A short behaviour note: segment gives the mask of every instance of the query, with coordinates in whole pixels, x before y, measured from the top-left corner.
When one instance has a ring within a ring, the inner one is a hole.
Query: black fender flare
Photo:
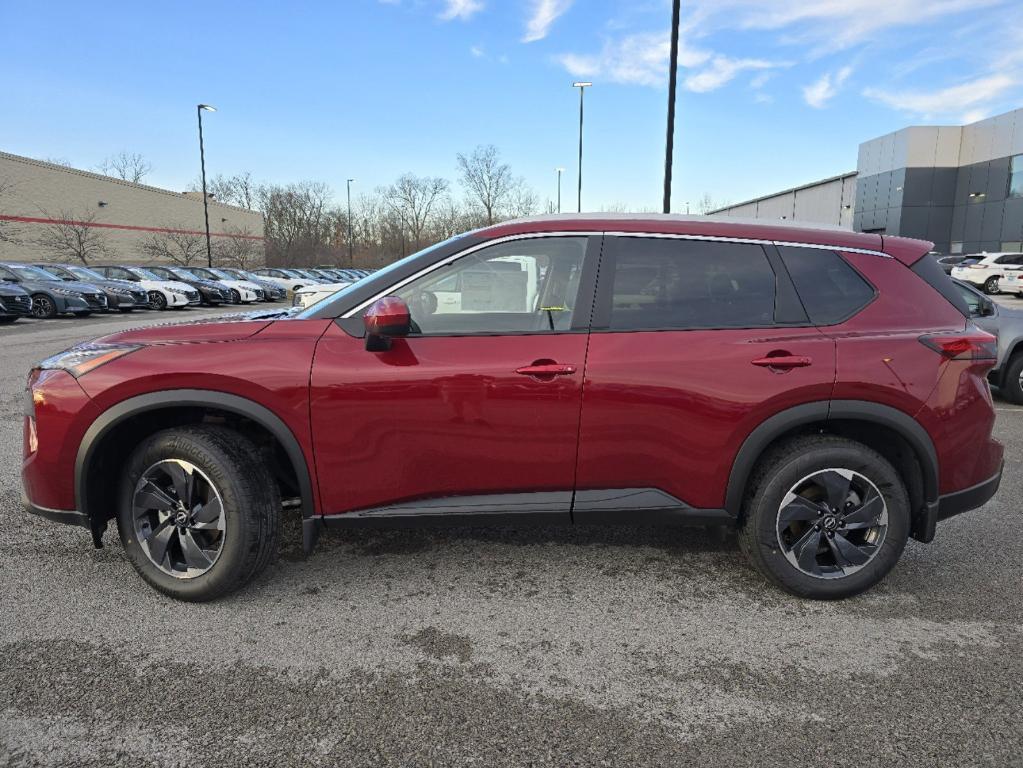
[[[770,444],[784,433],[806,424],[831,421],[840,419],[874,423],[891,429],[904,438],[913,450],[921,466],[925,503],[936,503],[939,496],[939,483],[937,454],[930,436],[916,420],[904,412],[892,407],[868,401],[852,400],[831,400],[804,404],[784,410],[766,419],[749,434],[740,448],[733,463],[726,491],[725,509],[736,519],[740,514],[747,483],[756,463]]]
[[[281,444],[295,469],[305,521],[312,521],[315,515],[312,479],[308,464],[296,437],[283,420],[265,406],[244,397],[214,390],[188,389],[176,389],[139,395],[119,402],[102,412],[92,423],[83,437],[78,449],[74,469],[75,496],[78,510],[92,518],[87,508],[86,471],[94,457],[96,447],[107,433],[124,420],[142,413],[167,407],[211,407],[245,416],[267,429]],[[304,522],[305,537],[310,536],[315,527]]]

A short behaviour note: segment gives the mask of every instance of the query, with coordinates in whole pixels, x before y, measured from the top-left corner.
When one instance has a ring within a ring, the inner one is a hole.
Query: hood
[[[102,289],[94,284],[75,281],[56,280],[24,280],[19,284],[25,289],[31,291],[35,290],[62,289],[90,294],[103,293]]]
[[[181,293],[185,293],[193,291],[193,287],[182,282],[174,280],[143,280],[141,284],[148,284],[154,287],[161,288],[165,290],[172,290]]]
[[[103,280],[97,280],[92,283],[96,286],[116,291],[120,291],[137,292],[142,290],[139,284],[131,281],[115,279],[105,279]]]
[[[297,293],[301,294],[325,292],[332,292],[340,290],[347,287],[352,284],[349,282],[337,282],[339,283],[319,284],[304,287],[298,290]]]
[[[0,296],[4,296],[27,295],[28,292],[18,284],[0,281]]]
[[[197,320],[189,322],[150,326],[123,331],[96,339],[97,343],[130,343],[149,344],[230,341],[243,339],[253,336],[277,318],[258,319],[248,317],[243,314]]]

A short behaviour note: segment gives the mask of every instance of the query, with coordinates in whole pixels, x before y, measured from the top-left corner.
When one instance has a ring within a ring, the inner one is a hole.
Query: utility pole
[[[663,214],[671,213],[671,195],[673,160],[673,149],[675,126],[675,112],[678,57],[678,46],[680,15],[680,0],[673,0],[670,57],[669,85],[664,182],[663,207]]]
[[[573,87],[579,88],[580,101],[579,104],[579,131],[578,154],[578,185],[577,212],[581,212],[582,176],[583,146],[584,94],[585,88],[592,86],[593,82],[584,82],[580,81],[573,83]]]

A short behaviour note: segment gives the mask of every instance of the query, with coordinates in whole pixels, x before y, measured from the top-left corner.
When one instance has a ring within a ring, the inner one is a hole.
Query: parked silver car
[[[993,386],[998,387],[1005,398],[1014,403],[1023,404],[1023,311],[999,305],[970,285],[960,280],[953,280],[969,307],[972,320],[984,330],[997,336],[998,361],[996,366],[989,374],[989,380]]]

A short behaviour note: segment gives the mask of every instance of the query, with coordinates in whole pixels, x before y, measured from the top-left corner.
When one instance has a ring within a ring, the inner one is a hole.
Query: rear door
[[[830,399],[835,376],[835,342],[811,326],[772,245],[666,237],[608,235],[605,241],[585,376],[574,520],[605,520],[608,514],[638,523],[665,513],[689,514],[691,508],[715,510],[724,508],[727,480],[736,453],[748,434],[766,418],[793,405]]]

